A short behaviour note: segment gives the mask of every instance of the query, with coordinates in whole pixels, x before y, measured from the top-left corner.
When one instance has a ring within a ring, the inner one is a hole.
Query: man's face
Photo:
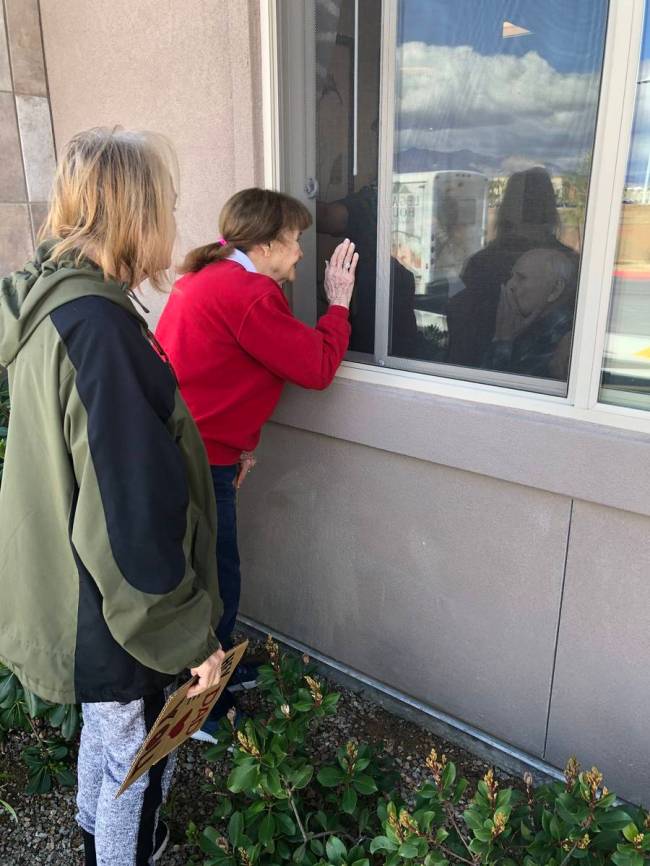
[[[521,315],[526,318],[542,310],[547,304],[555,288],[554,282],[549,272],[545,258],[545,251],[539,250],[523,254],[516,262],[513,267],[511,277],[507,284]]]

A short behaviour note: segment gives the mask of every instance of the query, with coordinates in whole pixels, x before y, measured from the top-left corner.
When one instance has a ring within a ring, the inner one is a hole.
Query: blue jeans
[[[240,561],[237,540],[236,509],[236,490],[234,483],[239,468],[236,464],[225,466],[211,465],[217,509],[217,560],[219,591],[223,606],[223,612],[217,628],[217,636],[225,651],[233,647],[232,637],[239,606],[241,586]]]

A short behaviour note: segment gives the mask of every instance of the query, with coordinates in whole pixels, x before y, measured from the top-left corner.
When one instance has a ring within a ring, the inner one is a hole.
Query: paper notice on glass
[[[249,641],[245,641],[226,653],[221,668],[221,678],[219,684],[208,689],[194,697],[187,698],[188,689],[195,683],[195,678],[188,681],[170,696],[136,756],[125,778],[116,795],[116,799],[136,780],[193,734],[201,728],[208,715],[225,688],[232,673],[239,663],[247,648]]]

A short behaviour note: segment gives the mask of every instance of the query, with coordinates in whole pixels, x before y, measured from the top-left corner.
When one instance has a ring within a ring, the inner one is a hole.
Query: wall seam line
[[[554,687],[561,625],[564,602],[567,569],[572,525],[575,503],[575,499],[572,498],[569,515],[563,571],[559,602],[557,623],[549,692],[544,743],[542,758],[546,760]]]
[[[2,1],[2,11],[5,28],[5,34],[10,77],[12,89],[12,100],[14,107],[14,114],[18,136],[25,194],[25,198],[23,202],[18,202],[15,204],[22,204],[26,205],[29,222],[29,228],[32,239],[32,245],[34,241],[31,214],[31,209],[29,206],[29,192],[27,184],[27,174],[22,135],[18,114],[16,98],[16,90],[13,66],[13,56],[11,48],[11,40],[9,26],[9,20],[6,5],[6,0]]]
[[[48,106],[54,152],[55,164],[57,161],[57,145],[53,119],[52,104],[50,89],[44,38],[41,4],[41,0],[37,0],[38,18],[43,64],[45,83],[46,95],[48,102]]]

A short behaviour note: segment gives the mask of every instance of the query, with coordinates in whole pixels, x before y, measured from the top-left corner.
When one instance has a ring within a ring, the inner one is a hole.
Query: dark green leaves
[[[237,793],[255,788],[259,778],[259,763],[253,758],[243,759],[234,769],[229,776],[227,785],[230,791]]]

